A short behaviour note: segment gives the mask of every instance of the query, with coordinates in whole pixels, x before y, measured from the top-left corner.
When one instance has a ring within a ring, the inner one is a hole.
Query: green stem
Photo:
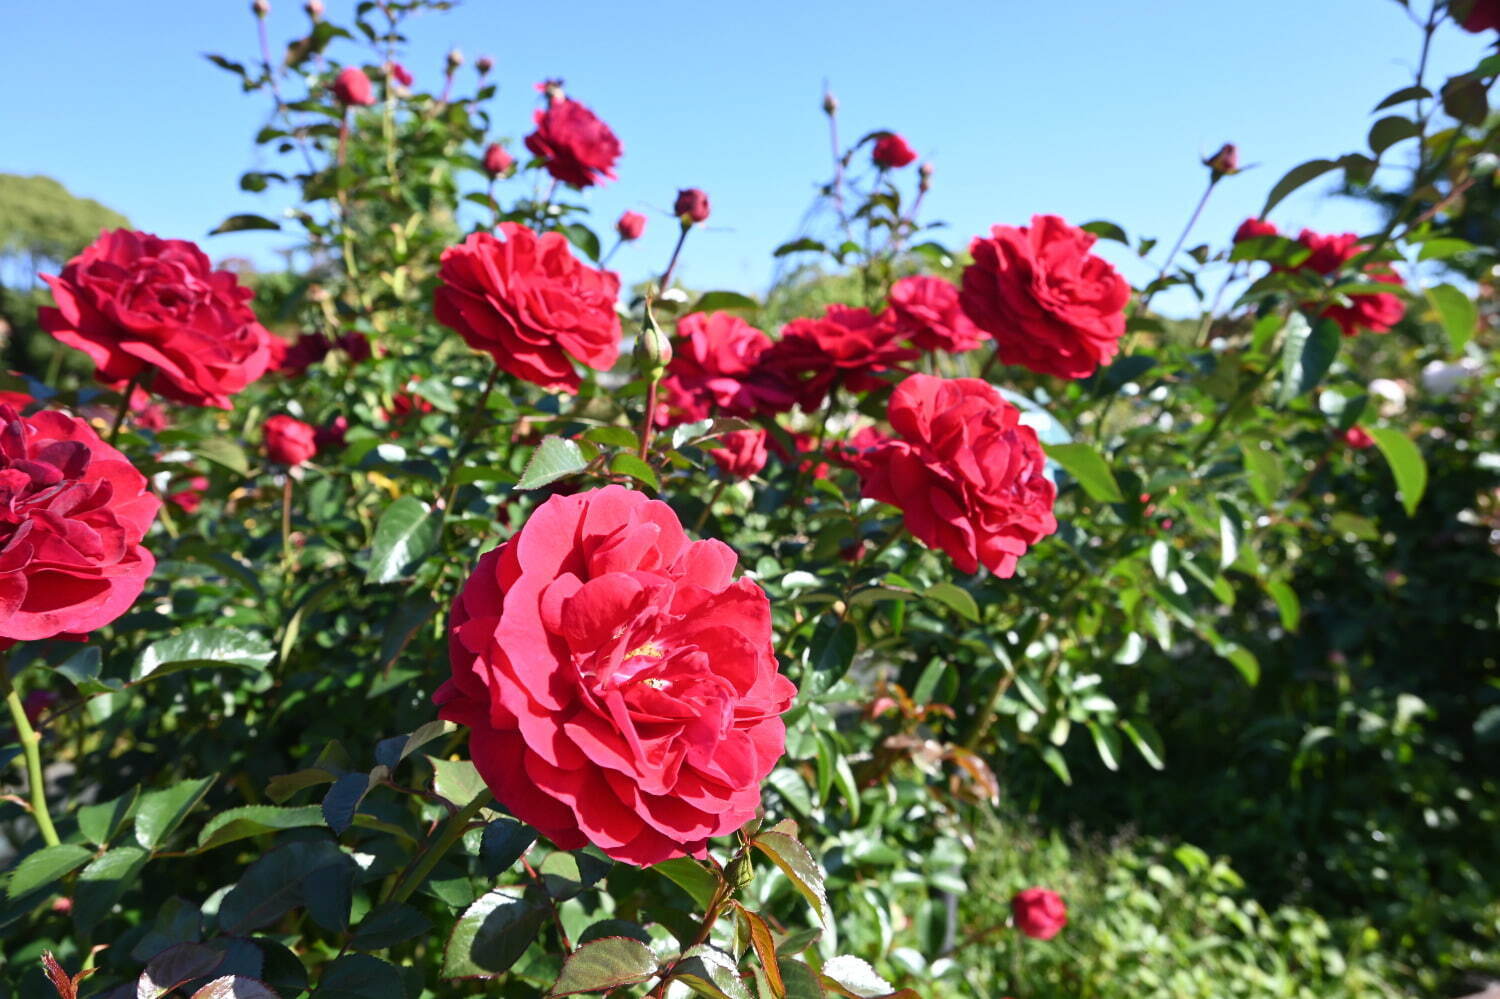
[[[114,417],[107,441],[113,445],[122,427],[125,417],[129,410],[131,399],[135,390],[142,381],[144,369],[133,375],[123,390],[122,399]]]
[[[43,772],[39,747],[41,737],[32,727],[27,717],[23,703],[4,666],[0,664],[0,688],[3,692],[23,750],[24,766],[28,778],[33,815],[46,846],[56,846],[61,842],[53,824],[46,800]]]
[[[442,858],[462,837],[467,830],[470,822],[492,799],[489,790],[482,790],[468,805],[448,819],[436,841],[417,857],[397,884],[386,901],[390,903],[405,902],[423,882]]]
[[[658,372],[649,382],[645,411],[639,445],[638,454],[641,461],[647,461],[654,433],[655,412],[658,406],[658,396],[660,381],[660,369],[652,369]]]

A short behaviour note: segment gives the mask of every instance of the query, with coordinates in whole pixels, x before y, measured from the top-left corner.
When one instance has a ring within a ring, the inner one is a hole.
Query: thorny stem
[[[49,846],[58,846],[60,840],[53,824],[45,795],[45,785],[39,747],[41,737],[32,727],[27,717],[23,703],[13,684],[4,664],[0,664],[0,689],[4,695],[23,750],[24,766],[28,779],[32,813],[45,843]]]
[[[571,954],[573,950],[572,944],[563,924],[555,900],[544,890],[546,895],[548,908],[562,947],[565,954]],[[542,885],[542,877],[526,858],[522,857],[521,862],[529,877],[538,885]]]
[[[647,460],[654,433],[655,416],[658,405],[658,394],[660,382],[660,371],[656,370],[649,383],[638,456],[643,461]]]
[[[386,901],[390,903],[405,902],[422,883],[445,854],[462,838],[470,823],[484,806],[489,804],[492,799],[489,790],[482,790],[469,804],[448,819],[437,839],[424,851],[417,855],[399,880]]]

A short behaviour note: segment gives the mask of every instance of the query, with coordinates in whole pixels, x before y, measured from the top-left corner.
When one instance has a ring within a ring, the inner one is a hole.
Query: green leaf
[[[1161,739],[1154,727],[1146,720],[1138,718],[1128,720],[1122,719],[1117,723],[1120,730],[1124,732],[1134,745],[1140,754],[1153,769],[1164,770],[1164,751]]]
[[[687,956],[673,967],[672,979],[680,980],[695,992],[710,999],[753,999],[752,994],[739,974],[736,963],[730,955],[709,947],[700,947],[697,952]]]
[[[250,467],[248,458],[244,450],[237,444],[223,437],[207,437],[192,445],[191,449],[197,456],[243,476],[249,473]]]
[[[1312,327],[1301,313],[1294,313],[1287,322],[1281,357],[1282,380],[1277,404],[1284,406],[1317,385],[1332,364],[1337,355],[1342,337],[1337,323],[1329,319],[1320,320],[1316,328]]]
[[[134,883],[149,858],[147,850],[134,846],[122,846],[113,849],[91,862],[79,875],[74,895],[73,917],[80,933],[87,935],[107,916],[112,908]]]
[[[1291,169],[1273,186],[1258,217],[1264,218],[1277,204],[1294,191],[1309,182],[1339,166],[1337,161],[1321,159],[1316,159],[1301,164]]]
[[[1244,532],[1244,521],[1238,510],[1227,500],[1220,499],[1219,504],[1219,512],[1218,521],[1220,544],[1219,566],[1222,571],[1237,561]]]
[[[954,584],[946,582],[940,582],[929,587],[922,591],[923,599],[939,604],[953,611],[970,622],[978,622],[980,618],[979,608],[974,598],[969,592]]]
[[[1079,228],[1091,233],[1100,238],[1114,241],[1129,246],[1130,242],[1127,234],[1123,228],[1116,223],[1106,220],[1097,220],[1082,224]]]
[[[1398,429],[1377,427],[1367,429],[1392,471],[1402,504],[1408,516],[1413,515],[1426,489],[1428,474],[1424,459],[1416,445]]]
[[[215,979],[194,993],[191,999],[278,999],[278,995],[263,982],[257,979],[242,975],[230,975]]]
[[[1294,632],[1299,628],[1301,616],[1300,600],[1291,585],[1285,581],[1272,579],[1264,582],[1264,588],[1277,606],[1282,624],[1287,631]]]
[[[136,990],[137,999],[157,999],[190,981],[208,976],[222,965],[226,957],[226,952],[195,942],[183,942],[168,948],[152,958],[138,979]]]
[[[1114,503],[1123,501],[1124,497],[1107,463],[1092,446],[1081,442],[1044,446],[1047,456],[1063,467],[1079,484],[1089,496],[1097,501]]]
[[[401,496],[385,509],[375,529],[366,581],[370,583],[387,583],[409,577],[427,554],[435,548],[441,534],[441,519],[433,514],[429,505],[413,496]]]
[[[536,489],[583,470],[588,464],[577,442],[561,437],[549,436],[544,438],[533,453],[515,487],[518,491]]]
[[[214,776],[196,780],[185,780],[164,789],[148,792],[143,795],[136,810],[134,825],[135,838],[140,845],[150,850],[156,849],[201,801],[215,781]]]
[[[559,227],[566,238],[592,261],[596,263],[600,260],[601,252],[601,245],[598,236],[590,228],[578,223],[570,223]]]
[[[360,804],[375,782],[373,775],[362,772],[341,775],[324,797],[321,807],[321,815],[337,837],[341,835],[352,825]]]
[[[417,749],[438,738],[458,730],[459,726],[454,722],[442,720],[434,720],[425,723],[408,735],[382,740],[376,747],[375,757],[377,762],[393,770]]]
[[[351,945],[354,949],[368,951],[385,949],[403,941],[425,934],[431,929],[431,921],[418,910],[401,903],[389,903],[371,911],[359,922]]]
[[[322,810],[317,806],[287,807],[253,805],[230,809],[213,816],[199,833],[197,851],[202,852],[236,841],[285,829],[311,827],[321,825],[323,820]]]
[[[566,958],[558,978],[548,993],[552,996],[562,996],[585,992],[599,992],[642,982],[656,974],[657,961],[650,948],[637,940],[626,937],[609,937],[583,945]]]
[[[1443,260],[1467,253],[1473,252],[1477,249],[1474,244],[1466,240],[1450,237],[1434,237],[1421,243],[1417,258],[1419,261],[1434,260]]]
[[[832,914],[827,901],[823,872],[810,852],[799,840],[790,835],[773,831],[762,831],[752,840],[753,844],[770,858],[787,876],[795,889],[807,899],[824,925],[832,925]]]
[[[1252,687],[1258,684],[1261,672],[1257,657],[1247,649],[1232,643],[1224,643],[1215,650],[1219,655],[1231,663],[1241,674],[1247,683]]]
[[[1054,772],[1065,785],[1071,786],[1072,780],[1070,772],[1064,759],[1056,746],[1050,744],[1041,747],[1039,751],[1043,760]]]
[[[609,469],[611,474],[628,476],[649,486],[654,490],[659,490],[660,486],[657,475],[648,463],[633,454],[620,453],[614,456],[610,463]]]
[[[1424,295],[1437,313],[1441,324],[1448,337],[1453,353],[1461,352],[1473,336],[1478,322],[1478,309],[1476,303],[1464,292],[1451,284],[1444,283],[1426,289]]]
[[[226,627],[200,627],[186,629],[177,635],[154,642],[144,650],[133,671],[132,680],[137,682],[147,678],[155,678],[185,669],[228,666],[253,670],[265,669],[275,655],[269,643],[259,636]]]
[[[1404,103],[1421,100],[1430,99],[1433,95],[1427,88],[1420,86],[1407,86],[1399,89],[1391,93],[1376,106],[1372,111],[1378,111]]]
[[[466,760],[454,761],[427,756],[427,760],[434,772],[434,791],[459,808],[465,807],[479,795],[487,790],[486,784],[471,761]]]
[[[870,964],[860,958],[849,955],[842,955],[830,959],[824,963],[820,973],[825,983],[843,995],[863,999],[874,999],[894,992],[893,986],[880,976]]]
[[[1381,118],[1371,127],[1368,137],[1368,143],[1372,151],[1377,157],[1383,154],[1390,147],[1404,140],[1418,136],[1420,132],[1418,124],[1403,116],[1394,115]]]
[[[826,252],[827,248],[824,244],[811,238],[804,237],[781,244],[773,252],[773,257],[779,258],[796,252]]]
[[[91,842],[102,847],[109,843],[134,811],[139,794],[139,786],[135,786],[128,792],[110,801],[81,807],[77,810],[77,819],[80,832]]]
[[[680,857],[653,865],[651,869],[661,874],[682,888],[701,909],[706,909],[711,902],[718,885],[718,878],[700,862],[690,857]]]
[[[60,844],[45,847],[25,857],[14,869],[7,888],[8,898],[14,899],[58,880],[84,864],[94,856],[93,851],[75,844]]]
[[[546,915],[544,907],[523,898],[519,889],[507,887],[489,892],[469,906],[455,924],[444,951],[442,977],[449,979],[490,978],[508,971],[525,952],[539,932]]]
[[[319,870],[337,865],[352,865],[353,861],[329,839],[290,841],[259,857],[240,876],[234,886],[222,900],[217,916],[220,929],[238,936],[270,924],[289,911],[305,903],[304,879]]]
[[[583,439],[597,443],[620,448],[630,451],[638,450],[640,442],[635,432],[629,428],[611,425],[593,427],[583,433]]]
[[[1284,479],[1284,475],[1280,460],[1275,451],[1251,439],[1240,444],[1248,482],[1258,502],[1264,507],[1271,507],[1279,495]]]
[[[1086,724],[1101,760],[1109,770],[1115,771],[1119,770],[1120,748],[1120,742],[1118,734],[1111,728],[1106,727],[1089,720]]]
[[[480,847],[480,859],[482,868],[487,875],[493,878],[510,869],[520,859],[536,840],[538,835],[535,830],[511,818],[503,817],[490,822],[483,830]]]
[[[247,213],[243,213],[230,216],[213,229],[209,231],[209,235],[252,230],[280,230],[278,223],[259,215]]]
[[[575,897],[607,876],[613,865],[612,861],[602,860],[586,852],[556,851],[547,856],[538,869],[543,886],[549,896],[556,900],[561,901]]]
[[[367,954],[349,954],[339,958],[325,968],[313,993],[314,999],[406,999],[402,973],[395,966]]]
[[[734,310],[754,311],[760,309],[760,304],[752,298],[737,292],[720,290],[706,292],[698,300],[694,307],[694,312],[709,312],[717,310]]]
[[[823,999],[826,995],[819,977],[807,964],[783,954],[778,957],[779,970],[786,989],[786,999]]]

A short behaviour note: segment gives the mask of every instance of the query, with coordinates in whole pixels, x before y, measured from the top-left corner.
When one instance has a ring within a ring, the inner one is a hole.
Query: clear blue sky
[[[627,281],[661,268],[670,249],[669,207],[677,186],[701,186],[712,195],[713,227],[694,236],[680,274],[690,285],[762,292],[772,275],[771,248],[793,235],[830,166],[825,121],[819,106],[825,77],[839,98],[847,138],[879,127],[900,131],[937,170],[926,216],[950,223],[938,236],[956,248],[993,223],[1022,223],[1034,212],[1054,212],[1076,222],[1104,217],[1169,244],[1199,195],[1205,172],[1198,159],[1230,139],[1257,168],[1222,184],[1195,235],[1223,240],[1287,168],[1309,158],[1362,148],[1375,101],[1411,80],[1420,34],[1395,0],[1187,0],[1039,2],[1035,0],[664,2],[637,4],[592,0],[550,4],[470,0],[453,11],[412,22],[406,63],[421,84],[433,85],[452,44],[468,55],[491,54],[501,91],[491,110],[500,133],[517,140],[528,131],[536,81],[555,75],[613,126],[626,146],[617,181],[588,195],[603,229],[626,207],[652,216],[646,239],[614,258]],[[0,32],[0,171],[51,174],[77,193],[99,199],[159,235],[199,239],[212,256],[247,255],[266,265],[286,238],[275,233],[204,236],[224,216],[243,210],[275,215],[282,203],[237,190],[241,170],[270,165],[250,140],[268,114],[268,96],[242,94],[235,80],[202,58],[213,51],[250,63],[258,52],[248,0],[62,0],[11,4]],[[1323,197],[1324,184],[1286,202],[1272,217],[1285,225],[1357,230],[1370,222],[1361,206]],[[1438,40],[1432,62],[1439,74],[1470,68],[1484,43],[1449,26]],[[306,25],[299,0],[272,0],[273,46]],[[352,43],[340,42],[339,59],[376,61]],[[352,0],[325,0],[339,20],[350,13]],[[1135,280],[1149,273],[1137,263],[1126,268]]]

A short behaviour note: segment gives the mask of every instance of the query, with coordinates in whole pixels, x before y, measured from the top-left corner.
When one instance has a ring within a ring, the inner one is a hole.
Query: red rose
[[[112,622],[136,601],[156,563],[141,542],[161,506],[144,478],[120,452],[104,442],[85,421],[48,409],[23,418],[7,405],[0,408],[0,538],[0,638],[16,641],[86,634]]]
[[[270,337],[247,304],[253,295],[231,272],[213,270],[207,257],[193,243],[122,229],[105,233],[65,266],[60,276],[44,275],[58,306],[39,309],[39,324],[57,339],[88,354],[97,366],[96,376],[106,384],[120,385],[139,375],[150,376],[149,390],[183,404],[230,409],[230,397],[260,377],[270,363]]]
[[[1055,892],[1035,887],[1018,892],[1012,899],[1012,910],[1016,928],[1029,937],[1041,940],[1050,940],[1067,925],[1067,911],[1065,903]]]
[[[367,360],[372,356],[373,348],[369,339],[362,333],[358,331],[349,331],[339,336],[334,344],[347,355],[351,363],[361,363]]]
[[[577,391],[581,381],[569,357],[597,370],[608,370],[618,357],[621,326],[615,307],[620,281],[614,273],[585,266],[572,255],[565,237],[556,231],[540,235],[517,223],[504,222],[498,228],[501,239],[482,231],[442,253],[439,277],[442,282],[434,295],[434,313],[438,321],[460,333],[470,346],[489,353],[504,371],[550,390]]]
[[[412,75],[401,63],[390,63],[390,75],[396,82],[402,86],[408,87],[412,85],[414,79]]]
[[[1034,216],[1030,227],[993,226],[991,238],[976,237],[969,246],[974,260],[963,272],[961,302],[963,310],[979,327],[994,336],[1001,361],[1007,364],[1018,364],[1035,372],[1066,378],[1084,378],[1116,354],[1125,326],[1124,310],[1131,288],[1109,263],[1088,252],[1096,237],[1054,216]]]
[[[647,220],[644,215],[631,211],[625,211],[620,217],[616,224],[616,230],[621,240],[628,241],[636,240],[643,234]]]
[[[305,373],[308,368],[322,361],[332,349],[332,345],[324,334],[317,332],[301,333],[295,342],[284,350],[277,371],[290,377],[298,377]]]
[[[974,573],[982,563],[999,577],[1009,578],[1027,549],[1058,528],[1052,510],[1057,489],[1043,473],[1045,458],[1034,430],[1019,423],[1019,411],[986,382],[969,378],[948,380],[917,373],[898,385],[889,403],[889,422],[901,437],[864,451],[854,463],[863,481],[863,495],[901,508],[908,531],[926,546],[945,550],[960,571]]]
[[[1257,218],[1247,218],[1236,230],[1233,236],[1233,242],[1238,243],[1255,238],[1279,236],[1279,229],[1273,223]]]
[[[346,436],[349,426],[349,421],[345,416],[341,415],[314,429],[314,441],[316,450],[320,453],[332,450],[341,449],[346,446]]]
[[[674,214],[683,220],[695,223],[701,223],[707,220],[710,214],[709,199],[705,192],[698,188],[680,189],[674,203]]]
[[[1357,450],[1363,450],[1374,446],[1375,442],[1371,436],[1362,426],[1354,425],[1344,432],[1343,439],[1348,446]]]
[[[170,424],[166,411],[160,404],[154,402],[149,393],[137,388],[132,392],[129,404],[133,424],[139,428],[152,431],[159,431],[167,428]]]
[[[188,481],[187,487],[169,494],[167,499],[186,513],[191,514],[196,513],[201,506],[203,495],[210,486],[209,478],[203,476],[195,476]]]
[[[908,165],[916,159],[917,155],[902,136],[895,133],[884,133],[875,143],[872,150],[872,162],[881,169],[899,168]]]
[[[395,391],[391,398],[391,406],[388,410],[382,409],[379,414],[386,423],[401,423],[414,413],[420,416],[433,412],[434,406],[430,401],[412,391],[418,383],[414,380],[408,382],[405,389]],[[397,436],[393,432],[391,436]]]
[[[350,66],[343,69],[334,80],[332,87],[334,95],[339,102],[346,106],[369,106],[376,103],[371,82],[368,77],[360,68]]]
[[[972,323],[960,308],[958,288],[948,281],[934,276],[910,276],[897,281],[891,288],[888,298],[890,310],[903,327],[905,335],[919,348],[929,351],[943,350],[957,353],[974,349],[991,337]]]
[[[292,467],[298,466],[309,460],[316,454],[317,448],[315,437],[317,431],[311,426],[288,415],[276,414],[266,420],[264,427],[264,440],[267,454],[271,461]]]
[[[1472,0],[1465,9],[1461,2],[1453,4],[1455,18],[1459,18],[1460,25],[1466,32],[1479,33],[1488,30],[1500,30],[1500,0]]]
[[[1328,305],[1319,315],[1337,321],[1344,336],[1353,336],[1362,329],[1377,333],[1386,332],[1405,315],[1405,305],[1397,295],[1383,293],[1349,294],[1349,305]],[[1296,269],[1312,271],[1323,276],[1330,276],[1343,269],[1348,262],[1364,250],[1355,234],[1321,234],[1305,229],[1298,235],[1298,242],[1309,249],[1311,255]],[[1374,262],[1364,266],[1364,277],[1374,281],[1404,287],[1402,279],[1384,263]]]
[[[612,130],[584,105],[563,96],[551,100],[548,109],[534,113],[536,130],[524,140],[528,150],[543,160],[547,172],[558,180],[578,188],[584,188],[599,183],[600,178],[615,180],[614,165],[623,148]]]
[[[835,304],[827,307],[824,317],[796,319],[786,325],[779,340],[762,356],[761,368],[781,379],[796,395],[802,408],[811,412],[820,406],[830,390],[839,385],[858,393],[873,391],[886,384],[877,376],[921,355],[917,351],[900,345],[902,331],[889,312],[877,317],[868,310]]]
[[[736,417],[748,417],[791,409],[795,401],[786,384],[758,366],[763,354],[772,347],[772,339],[737,316],[724,312],[689,314],[678,321],[676,346],[662,383],[666,423],[699,421],[717,412]]]
[[[641,866],[688,854],[703,856],[709,839],[736,831],[754,816],[760,804],[760,784],[783,754],[785,734],[780,715],[790,707],[797,691],[777,670],[767,596],[752,580],[733,580],[735,554],[718,540],[690,542],[670,506],[618,485],[545,500],[507,543],[483,556],[453,605],[450,627],[451,678],[434,694],[442,718],[469,725],[472,760],[500,803],[566,850],[592,843],[614,858]]]
[[[830,453],[830,448],[819,449],[816,439],[812,435],[799,432],[789,432],[787,435],[795,447],[795,451],[788,450],[777,436],[768,434],[767,443],[769,452],[775,454],[781,462],[801,475],[809,474],[816,479],[826,479],[831,471],[828,462],[820,459],[828,457]]]
[[[768,434],[765,430],[754,429],[728,432],[705,445],[716,465],[730,478],[747,479],[761,471],[768,460],[767,443]]]
[[[508,172],[514,164],[514,159],[505,148],[497,143],[491,143],[486,148],[483,155],[483,166],[486,172],[492,177],[496,177]]]

